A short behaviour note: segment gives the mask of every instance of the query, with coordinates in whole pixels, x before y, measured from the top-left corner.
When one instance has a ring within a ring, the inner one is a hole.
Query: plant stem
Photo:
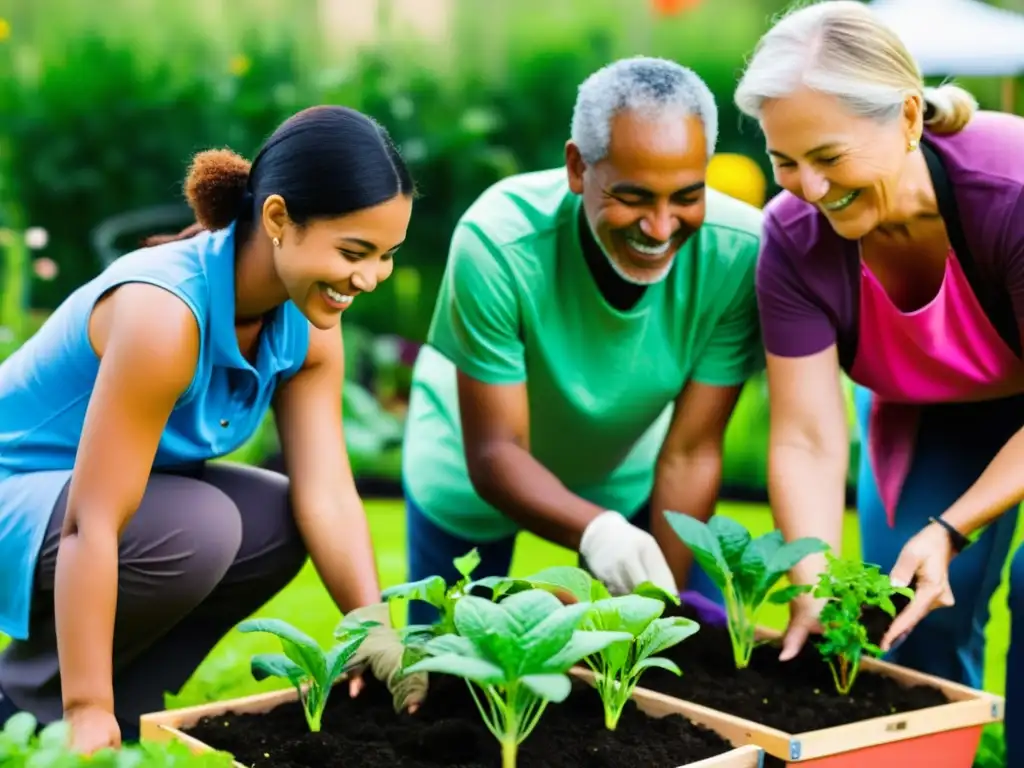
[[[502,757],[502,768],[516,768],[517,762],[518,740],[514,734],[504,737],[501,743]]]
[[[726,585],[724,592],[727,612],[727,625],[732,646],[735,665],[737,669],[745,669],[749,665],[755,642],[755,625],[752,611],[748,611],[739,599],[730,580]]]

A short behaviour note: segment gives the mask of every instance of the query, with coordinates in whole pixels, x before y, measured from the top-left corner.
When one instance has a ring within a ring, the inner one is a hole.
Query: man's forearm
[[[523,527],[538,536],[572,550],[578,550],[582,535],[588,523],[605,510],[570,492],[555,476],[523,448],[510,442],[490,449],[485,457],[478,458],[470,470],[471,479],[478,494],[486,501]]]
[[[370,531],[362,504],[358,498],[345,504],[345,509],[334,508],[297,515],[298,524],[310,557],[328,592],[342,613],[346,613],[356,608],[380,602],[381,593]]]
[[[772,446],[769,451],[768,490],[773,517],[776,525],[788,542],[800,537],[816,537],[826,542],[837,556],[841,552],[845,498],[846,477],[848,465],[845,452],[819,453],[802,448],[786,446]],[[799,583],[814,583],[825,562],[824,553],[809,555],[794,568],[789,576]]]
[[[664,516],[666,510],[678,511],[705,522],[713,515],[720,488],[722,465],[721,450],[708,450],[678,455],[659,461],[651,501],[651,531],[665,556],[680,590],[684,589],[693,559],[691,552],[673,531]]]
[[[97,707],[110,712],[114,711],[112,659],[113,639],[118,586],[118,538],[115,530],[106,531],[97,525],[93,531],[73,531],[62,538],[57,556],[54,593],[54,603],[57,643],[64,711],[84,706]]]

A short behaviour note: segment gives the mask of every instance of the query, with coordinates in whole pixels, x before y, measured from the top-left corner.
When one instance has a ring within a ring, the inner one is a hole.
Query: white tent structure
[[[980,0],[874,0],[868,4],[879,18],[897,33],[915,58],[925,76],[991,76],[1004,78],[1003,110],[1012,111],[1013,79],[1024,72],[1024,14],[990,6]]]

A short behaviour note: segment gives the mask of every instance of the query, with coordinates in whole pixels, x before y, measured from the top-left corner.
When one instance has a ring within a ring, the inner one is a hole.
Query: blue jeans
[[[889,572],[907,540],[927,524],[927,517],[941,514],[974,483],[1001,448],[1024,421],[1024,398],[1018,397],[993,402],[932,406],[923,409],[913,461],[896,510],[894,529],[889,527],[867,454],[868,420],[872,394],[859,386],[855,391],[855,405],[863,442],[858,481],[858,509],[863,559]],[[953,607],[933,611],[887,656],[888,660],[920,671],[980,689],[983,683],[985,636],[991,598],[1000,581],[1014,535],[1018,514],[1015,506],[998,517],[970,547],[952,560],[949,576],[956,602]],[[1015,553],[1010,571],[1011,642],[1007,662],[1006,726],[1008,765],[1024,765],[1024,711],[1020,711],[1018,689],[1024,670],[1024,549]]]
[[[479,543],[453,535],[430,521],[416,502],[406,492],[407,558],[407,581],[416,581],[434,575],[441,575],[449,585],[461,578],[453,565],[453,559],[476,547],[481,557],[480,565],[473,575],[474,579],[490,576],[505,576],[509,573],[515,542],[515,535],[491,542]],[[695,562],[688,579],[687,590],[694,591],[720,605],[724,603],[721,593]],[[409,603],[408,619],[410,624],[432,623],[437,617],[436,609],[422,601],[414,600]],[[645,503],[630,522],[647,531],[650,521],[649,503]]]

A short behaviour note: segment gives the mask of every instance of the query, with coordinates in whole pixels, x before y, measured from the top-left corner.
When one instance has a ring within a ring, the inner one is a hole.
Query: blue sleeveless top
[[[36,561],[54,504],[70,477],[99,361],[88,340],[88,320],[95,302],[111,288],[129,282],[144,282],[162,287],[182,299],[195,316],[200,332],[200,352],[193,380],[172,411],[155,455],[154,470],[213,459],[234,451],[255,432],[269,408],[275,389],[302,368],[309,345],[309,322],[290,300],[277,309],[262,331],[255,366],[244,358],[237,344],[234,306],[235,226],[127,254],[69,296],[28,342],[0,365],[0,631],[18,639],[26,639]]]

